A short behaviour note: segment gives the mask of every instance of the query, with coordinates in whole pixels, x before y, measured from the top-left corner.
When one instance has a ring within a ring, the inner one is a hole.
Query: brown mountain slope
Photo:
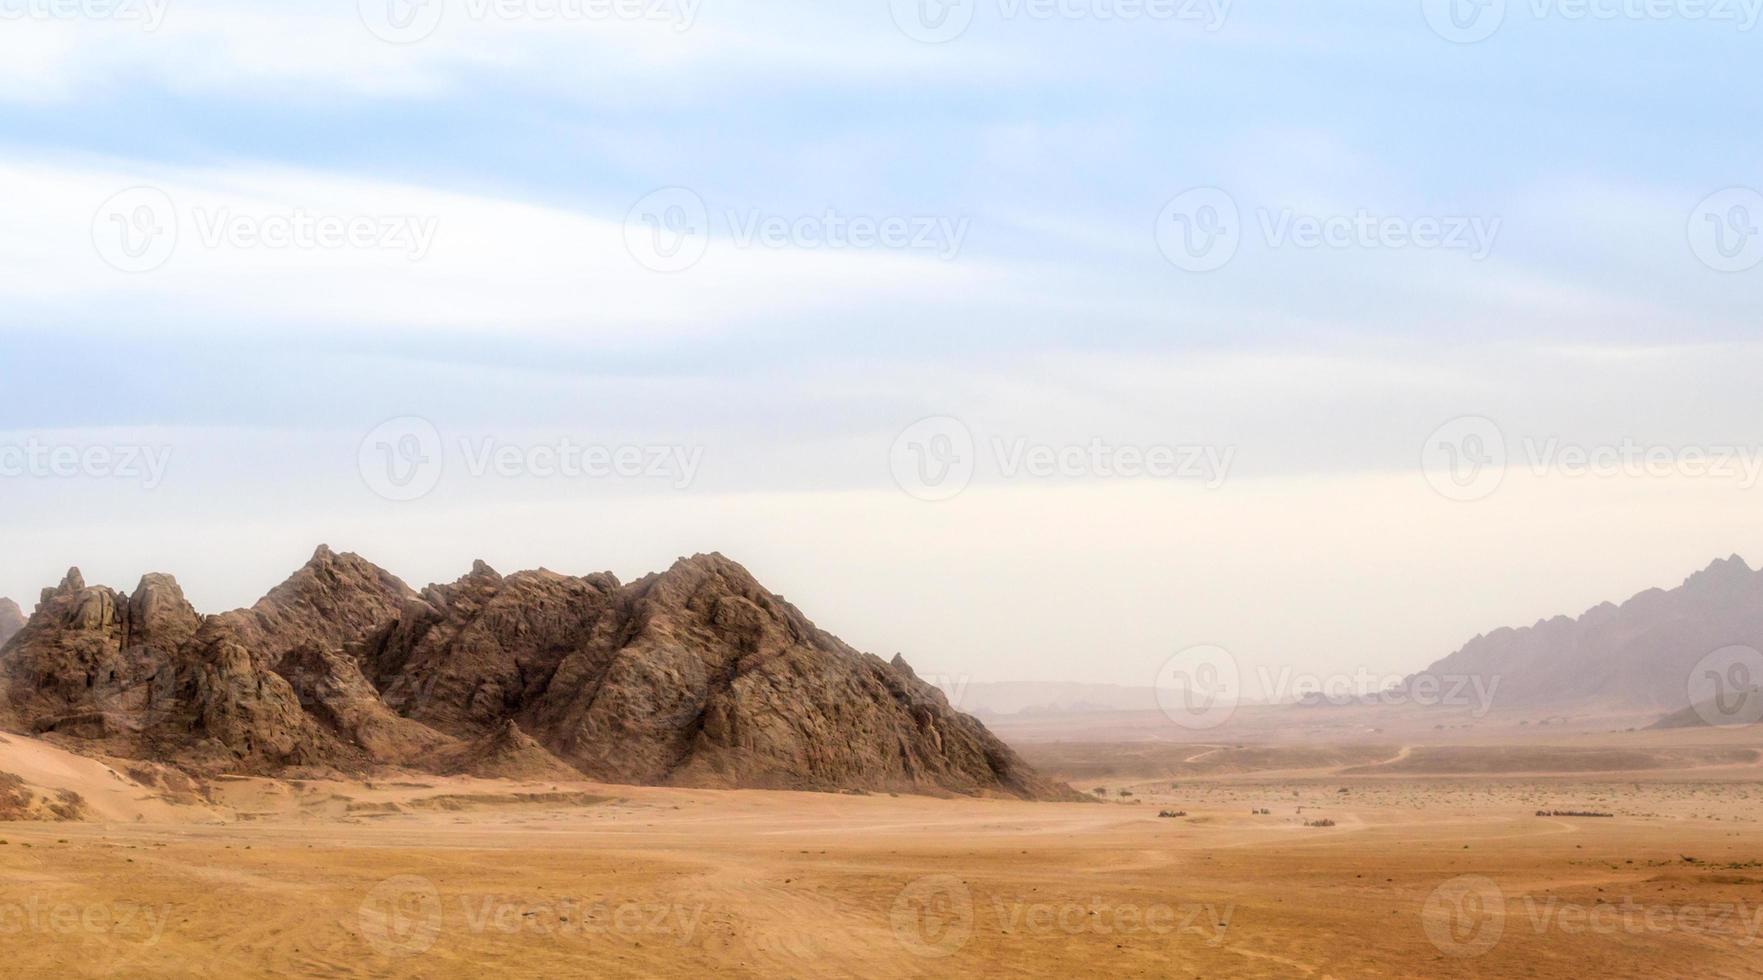
[[[1578,706],[1670,712],[1689,707],[1691,674],[1698,663],[1713,652],[1735,645],[1763,650],[1763,572],[1752,571],[1738,556],[1716,561],[1672,590],[1650,589],[1618,605],[1604,603],[1573,619],[1562,616],[1519,629],[1501,629],[1474,639],[1456,652],[1432,665],[1422,676],[1499,678],[1495,707],[1539,707]]]
[[[700,555],[625,587],[608,573],[575,578],[544,570],[501,576],[480,561],[464,579],[417,593],[367,561],[321,548],[306,565],[249,610],[198,616],[169,576],[147,575],[131,595],[86,585],[76,570],[45,594],[30,622],[0,652],[0,724],[119,755],[168,760],[196,769],[271,772],[302,766],[358,770],[382,764],[468,771],[553,771],[563,763],[602,780],[706,786],[897,790],[1076,799],[1070,788],[1038,776],[976,720],[960,714],[898,658],[893,663],[853,650],[758,584],[741,566],[719,555]]]
[[[0,597],[0,646],[2,646],[25,625],[25,617],[19,606],[11,599]]]

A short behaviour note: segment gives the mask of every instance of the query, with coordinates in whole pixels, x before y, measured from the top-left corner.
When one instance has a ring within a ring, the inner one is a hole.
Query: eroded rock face
[[[977,721],[956,711],[898,657],[891,662],[851,649],[721,555],[700,555],[626,586],[608,573],[575,578],[544,570],[502,576],[480,562],[460,581],[416,592],[366,560],[320,548],[310,562],[250,609],[201,618],[169,576],[147,575],[130,595],[87,586],[76,570],[44,595],[35,615],[0,655],[0,723],[92,743],[113,754],[172,760],[193,768],[272,772],[291,767],[365,768],[382,764],[524,778],[565,778],[576,771],[609,781],[728,787],[901,790],[1077,800],[1079,794],[1035,774]]]
[[[334,730],[301,700],[325,689],[299,690],[275,669],[291,651],[310,645],[332,651],[355,641],[414,594],[400,582],[356,556],[338,556],[322,547],[309,563],[251,608],[211,617],[198,616],[170,575],[145,575],[131,595],[87,585],[76,568],[57,587],[45,590],[29,623],[0,654],[0,703],[10,726],[35,733],[88,741],[113,754],[173,760],[204,768],[235,768],[254,772],[295,765],[360,767],[376,759],[348,733]]]

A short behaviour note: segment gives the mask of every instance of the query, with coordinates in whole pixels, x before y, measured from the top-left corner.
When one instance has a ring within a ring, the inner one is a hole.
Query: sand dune
[[[182,821],[198,818],[208,811],[191,798],[159,783],[167,772],[163,767],[120,761],[113,765],[67,751],[44,741],[15,734],[0,733],[0,773],[17,777],[28,790],[42,797],[77,799],[81,819],[115,822],[132,821]]]

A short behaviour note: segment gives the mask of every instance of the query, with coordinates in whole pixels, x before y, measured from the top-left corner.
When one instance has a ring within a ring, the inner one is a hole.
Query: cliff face
[[[149,575],[129,595],[85,584],[76,570],[44,596],[29,623],[0,652],[0,720],[16,728],[200,769],[263,772],[314,766],[353,770],[389,764],[479,774],[577,771],[608,781],[704,786],[891,790],[1077,799],[1079,794],[1035,774],[976,720],[957,712],[898,657],[891,663],[849,648],[721,555],[700,555],[627,586],[608,573],[575,578],[543,570],[502,576],[481,563],[459,581],[418,592],[361,558],[320,548],[311,561],[249,610],[198,616],[169,576]]]

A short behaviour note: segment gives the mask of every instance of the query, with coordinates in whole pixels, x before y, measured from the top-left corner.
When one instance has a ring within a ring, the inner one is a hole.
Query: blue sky
[[[545,18],[550,2],[521,0],[478,18],[468,0],[446,1],[434,32],[398,45],[374,35],[383,3],[123,2],[162,19],[152,31],[96,0],[68,9],[0,0],[0,445],[165,446],[172,462],[152,489],[112,476],[0,478],[0,593],[25,597],[71,562],[123,588],[150,568],[177,572],[203,609],[249,602],[321,540],[362,552],[419,583],[460,574],[472,560],[638,575],[689,551],[724,549],[853,643],[975,678],[1137,680],[1185,643],[1220,643],[1252,661],[1400,670],[1438,657],[1475,632],[1666,584],[1719,554],[1762,550],[1751,483],[1516,472],[1490,500],[1440,500],[1418,473],[1429,432],[1461,415],[1494,418],[1511,442],[1698,447],[1756,445],[1760,267],[1717,269],[1697,236],[1763,188],[1758,0],[1717,4],[1711,20],[1685,4],[1508,2],[1491,37],[1457,44],[1428,25],[1435,2],[1171,4],[1210,21],[1107,16],[1107,0],[953,5],[972,25],[946,44],[914,40],[909,1],[655,4],[663,19]],[[363,484],[357,450],[382,422],[415,417],[435,425],[453,457],[462,438],[530,448],[557,440],[702,449],[703,465],[685,490],[643,479],[448,478],[418,501],[389,502]],[[989,442],[1233,447],[1232,477],[1215,489],[1076,474],[1025,480],[981,464],[967,493],[938,504],[901,494],[889,449],[922,417],[952,417]],[[1241,242],[1220,269],[1190,272],[1159,249],[1172,202],[1193,188],[1219,188],[1234,208]],[[224,221],[251,237],[299,213],[433,234],[418,258],[390,244],[280,247],[203,235]],[[671,274],[648,266],[629,241],[650,232],[639,204],[664,187],[703,205],[699,261]],[[1302,248],[1280,229],[1361,216],[1402,229],[1480,223],[1485,249],[1402,245],[1388,233]],[[103,243],[146,199],[178,216],[168,253],[150,269],[119,268]],[[959,248],[825,247],[826,216],[960,231]],[[1020,608],[1050,568],[1081,572],[1085,595],[1039,621]],[[788,230],[779,245],[741,242],[740,225],[771,220]]]

